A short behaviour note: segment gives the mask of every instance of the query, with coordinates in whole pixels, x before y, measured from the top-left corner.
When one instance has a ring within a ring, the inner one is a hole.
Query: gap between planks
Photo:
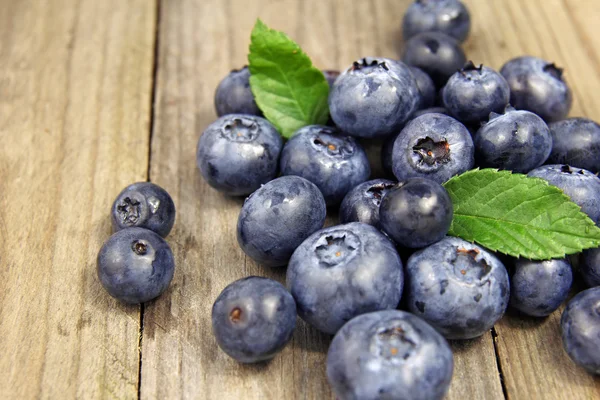
[[[157,83],[158,70],[159,66],[160,36],[161,4],[161,0],[156,0],[154,42],[151,90],[150,97],[150,117],[148,135],[148,160],[146,181],[150,182],[151,176],[152,154],[152,142],[155,126],[155,118]],[[144,319],[145,306],[143,302],[140,306],[138,349],[138,355],[139,359],[138,366],[137,399],[141,399],[141,386],[143,361],[142,352],[143,347]]]

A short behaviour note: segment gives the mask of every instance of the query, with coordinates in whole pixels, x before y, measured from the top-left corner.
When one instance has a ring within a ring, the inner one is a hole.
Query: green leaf
[[[283,33],[269,28],[261,20],[257,20],[251,35],[250,51],[248,58],[251,75],[250,80],[251,89],[258,105],[266,117],[279,131],[284,137],[288,138],[297,130],[303,126],[317,124],[326,124],[329,113],[327,102],[329,90],[329,86],[322,72],[313,66],[310,59],[293,40]]]
[[[491,169],[476,169],[455,177],[446,182],[444,186],[449,192],[454,208],[454,216],[449,234],[472,242],[476,242],[489,249],[517,257],[523,257],[538,260],[562,257],[566,254],[578,253],[584,249],[600,246],[600,230],[588,216],[559,189],[538,178],[530,178],[525,175]]]

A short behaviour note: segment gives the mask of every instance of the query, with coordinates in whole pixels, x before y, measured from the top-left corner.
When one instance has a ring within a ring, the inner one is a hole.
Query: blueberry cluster
[[[271,360],[292,338],[297,316],[324,333],[335,335],[327,356],[327,377],[339,399],[439,399],[445,396],[452,378],[453,358],[447,340],[471,339],[487,333],[510,306],[527,316],[544,317],[557,310],[567,298],[574,276],[568,259],[539,261],[509,259],[461,239],[447,236],[453,217],[453,205],[443,182],[475,167],[489,167],[530,174],[560,188],[599,225],[600,219],[600,125],[583,118],[566,119],[573,99],[560,67],[536,57],[518,57],[506,63],[499,71],[468,61],[461,47],[472,27],[469,12],[459,0],[415,0],[404,16],[402,61],[379,57],[361,57],[342,72],[323,71],[329,85],[330,125],[306,125],[285,141],[261,112],[250,89],[248,68],[236,69],[223,79],[215,92],[215,107],[219,118],[207,127],[197,143],[197,168],[208,184],[228,196],[247,196],[237,220],[237,241],[246,255],[266,267],[287,267],[286,287],[268,278],[248,277],[232,283],[217,298],[212,309],[212,328],[220,349],[242,364]],[[115,200],[111,215],[116,233],[104,244],[98,256],[98,277],[109,294],[128,303],[142,303],[159,295],[168,287],[174,272],[173,254],[164,239],[174,225],[175,209],[169,194],[150,182],[128,186]],[[564,346],[571,358],[593,373],[600,373],[600,287],[580,293],[568,304],[562,319]],[[600,286],[600,250],[594,248],[581,254],[580,270],[589,286]],[[381,162],[389,177],[373,176],[362,142],[382,137]],[[324,228],[327,212],[339,211],[340,224]]]
[[[274,127],[262,117],[249,88],[248,70],[234,71],[220,83],[214,101],[220,118],[206,129],[198,142],[197,163],[201,174],[210,185],[228,195],[248,195],[238,218],[237,234],[240,247],[252,260],[269,267],[287,266],[286,287],[263,278],[251,277],[234,282],[224,290],[213,306],[213,330],[220,348],[241,363],[268,360],[290,340],[297,316],[324,333],[335,335],[327,356],[327,377],[339,399],[440,399],[448,391],[454,363],[447,340],[471,339],[486,334],[503,315],[509,305],[519,313],[542,318],[557,310],[567,297],[574,277],[569,259],[534,261],[500,256],[477,245],[447,235],[453,218],[453,205],[443,182],[475,167],[491,167],[536,176],[563,190],[590,218],[600,225],[600,125],[583,118],[566,119],[573,97],[560,68],[537,57],[518,57],[506,63],[499,71],[467,60],[460,43],[466,40],[472,23],[467,8],[458,0],[416,0],[409,8],[403,20],[404,43],[401,60],[367,56],[352,63],[344,72],[323,71],[331,88],[329,96],[330,124],[305,126],[283,143]],[[570,357],[593,373],[600,373],[600,288],[581,293],[570,302],[562,318],[564,345]],[[581,254],[580,270],[589,286],[600,286],[600,249],[591,249]],[[381,163],[388,176],[373,176],[362,142],[382,137]],[[334,212],[338,206],[340,224],[323,228],[327,211]]]

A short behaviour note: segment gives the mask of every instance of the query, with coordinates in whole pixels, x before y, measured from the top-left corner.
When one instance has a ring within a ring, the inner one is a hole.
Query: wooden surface
[[[246,258],[235,242],[235,224],[242,200],[224,197],[204,184],[195,168],[195,146],[200,133],[214,119],[213,96],[216,85],[229,70],[245,64],[250,31],[256,17],[294,37],[320,68],[343,68],[365,54],[396,58],[401,43],[399,25],[409,0],[350,1],[346,0],[142,0],[0,1],[0,399],[63,398],[332,399],[324,374],[324,357],[330,339],[300,321],[292,342],[270,364],[241,367],[218,350],[210,328],[210,308],[217,295],[230,281],[252,274],[284,280],[284,271],[266,269]],[[465,49],[470,59],[498,68],[508,59],[523,54],[542,56],[564,66],[576,100],[571,114],[600,120],[600,37],[597,32],[600,10],[598,0],[468,0],[474,25]],[[472,341],[452,343],[455,354],[455,373],[448,399],[600,399],[600,383],[569,361],[559,340],[559,312],[541,321],[507,315],[491,333]],[[174,281],[164,296],[141,307],[122,305],[105,294],[95,275],[95,253],[110,233],[108,211],[115,196],[125,184],[149,178],[172,193],[179,214],[169,240],[177,259]]]

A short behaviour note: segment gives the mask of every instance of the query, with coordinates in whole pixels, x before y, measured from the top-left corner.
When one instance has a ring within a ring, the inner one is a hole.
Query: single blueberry
[[[330,88],[330,90],[333,85],[335,81],[340,74],[340,71],[334,70],[324,70],[322,71],[329,85]]]
[[[503,315],[509,301],[509,280],[507,271],[501,261],[489,252],[481,247],[456,237],[448,237],[428,247],[415,253],[409,258],[405,272],[407,281],[406,290],[409,311],[423,318],[448,339],[468,339],[480,336],[489,330]]]
[[[232,114],[223,116],[207,127],[198,142],[197,153],[197,166],[200,172],[209,185],[225,194],[234,196],[247,195],[253,192],[263,184],[275,178],[277,173],[279,157],[283,144],[282,138],[272,124],[265,119],[249,115]]]
[[[394,144],[392,158],[392,165],[394,174],[399,181],[414,177],[421,177],[433,180],[441,184],[453,177],[472,168],[474,163],[474,148],[471,136],[465,126],[453,118],[442,114],[428,113],[414,119],[408,123],[398,136]]]
[[[489,121],[481,126],[474,137],[476,164],[481,167],[488,167],[509,170],[519,173],[526,173],[544,163],[549,156],[552,146],[552,139],[547,125],[540,117],[528,111],[518,111],[511,107],[508,107],[503,115],[492,113]]]
[[[579,270],[587,286],[592,287],[600,286],[600,248],[592,248],[584,251],[581,255],[581,259],[579,265]]]
[[[299,316],[314,327],[326,333],[335,334],[343,324],[357,315],[379,310],[396,308],[402,295],[403,281],[402,263],[393,243],[373,226],[357,222],[322,229],[309,237],[293,252],[287,271],[287,285],[297,303]]]
[[[502,113],[509,103],[510,89],[505,79],[497,72],[491,68],[482,66],[476,67],[470,60],[462,69],[450,77],[443,90],[443,101],[444,105],[456,119],[464,123],[478,123],[483,120],[487,120],[491,112]]]
[[[435,102],[437,93],[435,85],[433,81],[426,72],[420,69],[415,67],[409,67],[417,85],[420,95],[420,100],[418,106],[418,110],[429,108],[433,106]]]
[[[600,287],[595,287],[581,292],[571,299],[563,312],[561,320],[562,336],[563,345],[570,358],[577,364],[581,366],[591,373],[596,375],[600,374],[600,348],[599,344],[600,332]]]
[[[458,41],[451,37],[439,32],[426,32],[415,35],[405,43],[401,60],[410,66],[419,67],[431,77],[438,88],[443,87],[447,81],[456,71],[461,69],[466,62],[466,57]]]
[[[387,137],[384,141],[381,148],[381,161],[384,172],[389,176],[393,176],[393,172],[392,159],[394,142],[402,130],[398,131],[398,132]],[[411,120],[420,116],[424,114],[433,113],[438,113],[446,115],[450,115],[448,111],[442,107],[433,107],[419,110],[412,116]]]
[[[230,284],[220,293],[212,307],[212,330],[219,346],[227,355],[242,363],[254,363],[271,359],[286,346],[292,337],[296,323],[296,305],[292,296],[280,283],[270,279],[255,276],[251,276],[236,281]]]
[[[327,356],[327,378],[336,397],[341,400],[376,399],[429,400],[442,400],[448,391],[453,373],[453,354],[446,340],[434,329],[420,318],[406,312],[397,310],[384,310],[360,315],[343,326],[332,340]]]
[[[415,0],[409,7],[404,16],[402,24],[403,38],[405,41],[420,33],[433,31],[443,33],[452,37],[461,42],[464,42],[468,36],[471,25],[471,21],[469,12],[466,6],[460,0]]]
[[[514,268],[511,275],[511,292],[509,305],[525,314],[536,317],[543,317],[551,314],[567,299],[573,279],[571,264],[565,259],[557,259],[542,261],[535,261],[520,259],[514,261]]]
[[[420,99],[420,93],[413,75],[408,67],[400,62],[385,58],[374,58],[368,57],[355,62],[336,79],[329,95],[329,106],[332,119],[341,130],[353,136],[368,138],[385,136],[395,131],[417,110]]]
[[[551,184],[561,189],[575,203],[580,206],[582,211],[588,215],[596,224],[600,226],[600,178],[586,169],[572,168],[567,165],[556,165],[545,165],[531,171],[527,176],[541,178],[547,181]]]
[[[111,210],[112,227],[115,232],[119,230],[131,227],[139,227],[149,229],[164,237],[169,234],[174,224],[176,211],[174,203],[171,197],[164,189],[159,186],[149,182],[140,182],[129,185],[121,191],[113,203]]]
[[[555,65],[537,57],[524,56],[510,60],[501,68],[500,72],[509,84],[511,92],[510,103],[516,108],[530,111],[538,115],[546,121],[551,122],[564,119],[570,111],[572,103],[572,93],[563,76],[563,71]]]
[[[284,176],[267,183],[247,198],[240,212],[237,224],[237,240],[243,251],[251,258],[264,265],[272,267],[283,266],[288,262],[295,249],[309,236],[323,227],[326,215],[326,206],[322,194],[314,184],[303,178],[296,176]]]
[[[247,66],[245,66],[241,69],[237,70],[232,70],[219,84],[216,89],[214,102],[217,115],[220,117],[229,114],[242,114],[262,116],[262,113],[256,104],[255,99],[250,87],[249,79],[251,74]]]
[[[395,182],[384,179],[375,179],[360,184],[348,192],[341,204],[339,212],[340,223],[359,222],[365,223],[380,228],[380,224],[379,209],[381,201],[387,192],[395,186]]]
[[[382,230],[397,243],[407,248],[419,248],[427,246],[444,238],[450,227],[453,216],[453,206],[449,195],[445,188],[436,182],[428,179],[420,178],[411,178],[401,182],[386,193],[381,202],[379,213],[380,222]]]
[[[600,125],[594,121],[584,118],[571,118],[562,121],[554,122],[548,125],[553,139],[553,145],[551,153],[547,161],[548,164],[566,164],[576,167],[586,169],[592,172],[596,173],[600,172]]]
[[[352,137],[343,135],[340,131],[335,128],[318,125],[311,125],[299,129],[285,144],[282,151],[280,164],[282,175],[293,175],[300,176],[314,183],[322,192],[327,205],[335,205],[340,203],[349,190],[368,179],[370,174],[370,166],[366,153],[359,143]]]
[[[114,234],[102,245],[97,258],[97,274],[102,285],[109,294],[117,299],[130,304],[144,303],[157,297],[167,289],[173,277],[175,264],[172,252],[168,244],[161,236],[150,230],[137,227],[121,229]]]

